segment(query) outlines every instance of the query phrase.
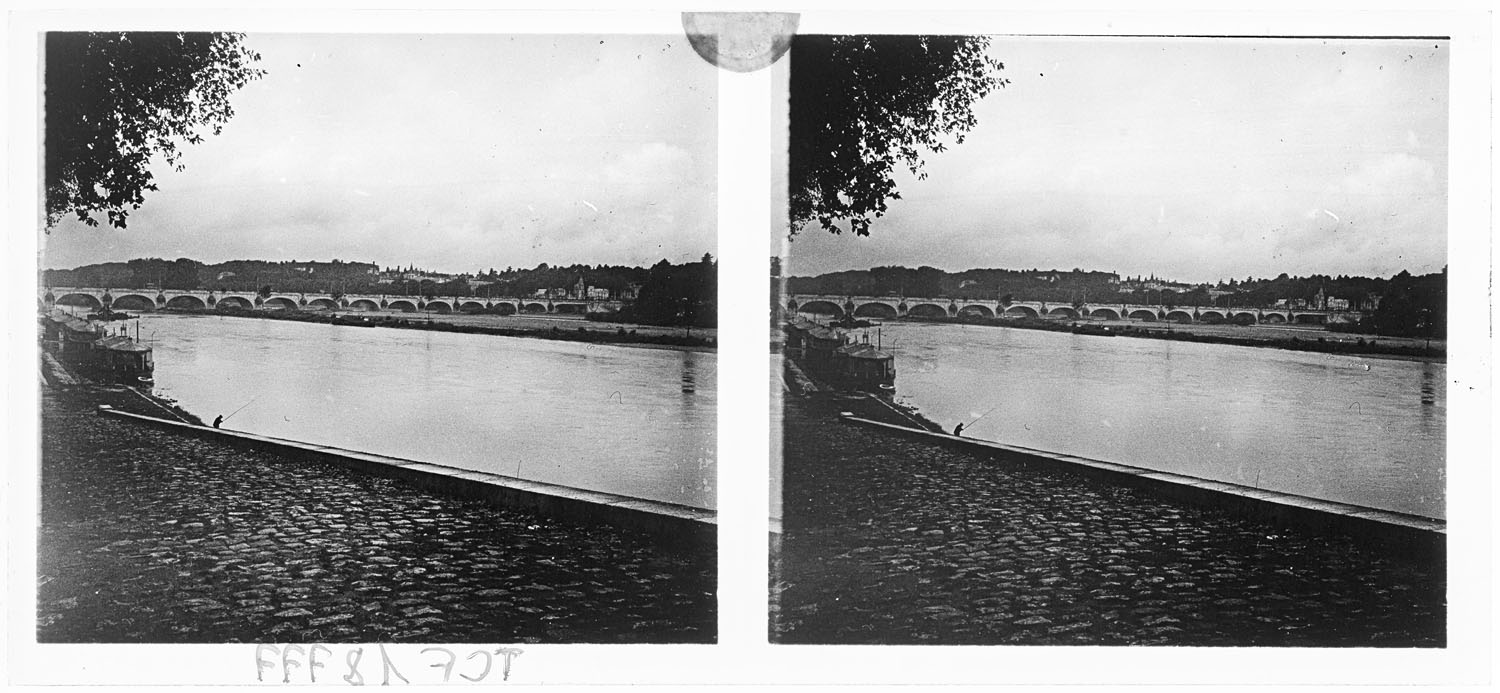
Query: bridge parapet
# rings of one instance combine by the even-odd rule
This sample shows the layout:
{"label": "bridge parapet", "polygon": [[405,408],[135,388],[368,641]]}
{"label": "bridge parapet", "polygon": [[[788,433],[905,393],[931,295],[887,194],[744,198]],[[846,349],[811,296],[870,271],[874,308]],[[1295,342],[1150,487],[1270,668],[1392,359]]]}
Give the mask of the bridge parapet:
{"label": "bridge parapet", "polygon": [[575,313],[617,311],[626,306],[628,302],[591,299],[568,299],[510,296],[435,296],[431,297],[389,294],[312,292],[274,292],[266,296],[254,291],[231,291],[200,289],[118,289],[110,287],[43,287],[39,288],[39,303],[44,307],[50,307],[67,298],[78,297],[96,308],[113,307],[120,298],[127,298],[130,305],[125,309],[150,310],[171,307],[216,307],[221,303],[255,309],[289,308],[334,310],[345,309],[385,310],[396,304],[410,305],[413,310],[427,310],[430,305],[433,312],[454,312],[464,310],[494,310],[503,305],[515,312],[523,312],[527,306],[539,306],[546,313]]}
{"label": "bridge parapet", "polygon": [[1107,319],[1144,321],[1219,322],[1247,321],[1251,323],[1314,323],[1357,322],[1361,317],[1360,312],[1305,309],[1165,305],[1151,304],[1081,302],[1074,303],[1025,300],[1007,301],[942,297],[870,296],[816,294],[789,294],[782,308],[789,312],[808,312],[829,315],[897,319],[909,317],[950,318],[965,315],[984,317],[1035,317],[1061,319]]}

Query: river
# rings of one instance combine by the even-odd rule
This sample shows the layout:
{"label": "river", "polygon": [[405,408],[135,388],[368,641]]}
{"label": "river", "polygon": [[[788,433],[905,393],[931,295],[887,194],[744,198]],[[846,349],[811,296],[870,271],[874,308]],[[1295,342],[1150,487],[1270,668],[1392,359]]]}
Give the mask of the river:
{"label": "river", "polygon": [[896,398],[950,429],[956,424],[983,416],[964,432],[966,436],[1428,517],[1444,518],[1445,481],[1446,367],[1442,364],[1237,346],[962,325],[887,322],[877,337],[897,358]]}
{"label": "river", "polygon": [[704,508],[715,507],[716,354],[507,337],[240,318],[145,313],[140,320],[140,334],[155,347],[155,390],[206,421],[224,413],[226,428]]}

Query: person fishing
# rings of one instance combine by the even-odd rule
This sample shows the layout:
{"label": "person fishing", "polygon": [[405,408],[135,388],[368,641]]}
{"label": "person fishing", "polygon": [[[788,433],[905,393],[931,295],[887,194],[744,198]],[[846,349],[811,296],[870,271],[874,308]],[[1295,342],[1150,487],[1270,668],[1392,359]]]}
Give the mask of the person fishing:
{"label": "person fishing", "polygon": [[217,429],[223,422],[237,414],[241,411],[260,398],[260,394],[248,401],[232,412],[227,416],[221,414],[216,417],[212,424],[213,427]]}
{"label": "person fishing", "polygon": [[961,437],[963,431],[967,428],[971,427],[980,420],[984,418],[994,411],[998,406],[992,407],[988,410],[974,419],[966,423],[959,422],[954,428],[953,435],[956,437]]}

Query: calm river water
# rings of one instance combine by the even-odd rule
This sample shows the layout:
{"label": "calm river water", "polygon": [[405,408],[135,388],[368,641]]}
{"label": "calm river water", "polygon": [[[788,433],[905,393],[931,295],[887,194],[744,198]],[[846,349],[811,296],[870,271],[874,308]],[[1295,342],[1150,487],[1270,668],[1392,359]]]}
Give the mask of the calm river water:
{"label": "calm river water", "polygon": [[897,358],[897,398],[951,430],[954,424],[985,415],[964,432],[966,436],[1436,518],[1444,518],[1446,393],[1444,364],[1286,351],[1278,349],[1093,336],[980,326],[885,323],[880,340]]}
{"label": "calm river water", "polygon": [[246,406],[223,423],[226,428],[705,508],[714,507],[717,362],[714,354],[480,335],[342,326],[227,317],[144,314],[139,322],[142,338],[154,336],[156,390],[206,421]]}

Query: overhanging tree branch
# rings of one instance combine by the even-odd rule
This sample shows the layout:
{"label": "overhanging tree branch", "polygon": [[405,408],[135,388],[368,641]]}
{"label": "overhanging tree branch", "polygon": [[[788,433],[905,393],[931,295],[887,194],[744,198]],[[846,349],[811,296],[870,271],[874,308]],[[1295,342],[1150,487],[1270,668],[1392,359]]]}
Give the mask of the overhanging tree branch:
{"label": "overhanging tree branch", "polygon": [[44,94],[45,104],[44,156],[47,226],[49,230],[70,213],[89,226],[98,226],[96,215],[103,215],[111,225],[124,229],[128,215],[144,202],[144,192],[157,190],[148,165],[157,154],[177,170],[182,170],[180,145],[201,143],[204,129],[216,136],[234,114],[229,95],[265,73],[253,66],[261,57],[243,45],[241,34],[146,32],[51,32],[45,36]]}

